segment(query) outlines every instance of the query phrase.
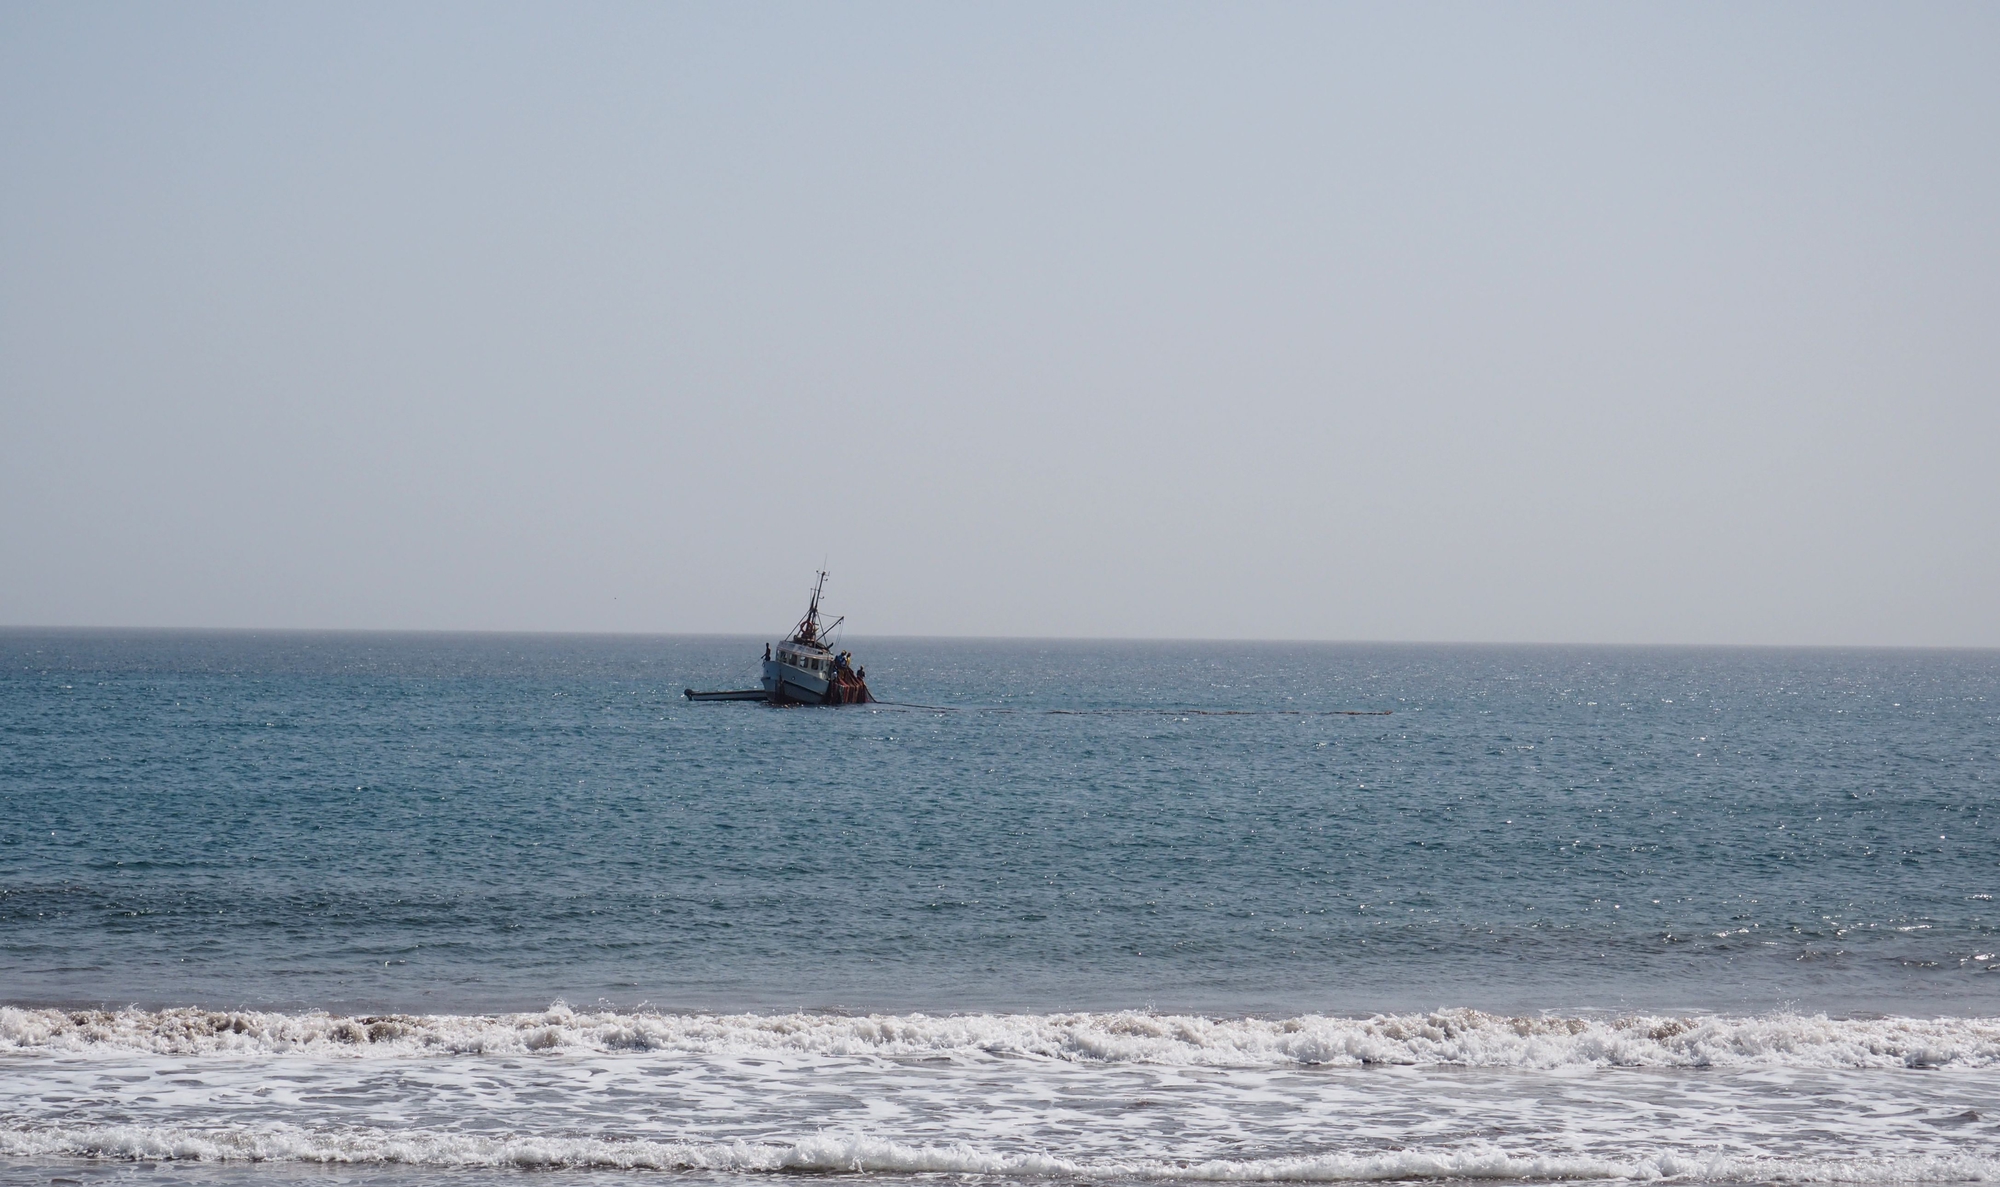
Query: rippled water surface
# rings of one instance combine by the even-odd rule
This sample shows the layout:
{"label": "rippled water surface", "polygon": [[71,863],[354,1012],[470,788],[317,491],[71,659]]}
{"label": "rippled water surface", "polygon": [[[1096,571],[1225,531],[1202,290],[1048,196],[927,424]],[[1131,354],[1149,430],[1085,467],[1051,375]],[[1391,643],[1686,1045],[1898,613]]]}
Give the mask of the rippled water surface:
{"label": "rippled water surface", "polygon": [[761,639],[3,632],[0,661],[0,1180],[457,1182],[518,1167],[595,1182],[816,1172],[1081,1180],[1434,1178],[1947,1181],[2000,1177],[1999,654],[1963,653],[848,640],[885,705],[829,711],[686,702],[680,690],[750,684]]}

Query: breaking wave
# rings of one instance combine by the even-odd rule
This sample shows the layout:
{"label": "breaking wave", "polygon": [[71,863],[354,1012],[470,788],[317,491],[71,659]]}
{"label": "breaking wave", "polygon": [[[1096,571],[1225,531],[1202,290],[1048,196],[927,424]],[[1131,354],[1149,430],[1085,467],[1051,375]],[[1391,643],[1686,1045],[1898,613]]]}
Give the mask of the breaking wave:
{"label": "breaking wave", "polygon": [[1526,1180],[1752,1181],[1813,1183],[1974,1182],[2000,1179],[2000,1160],[1968,1154],[1841,1158],[1748,1157],[1647,1153],[1613,1157],[1493,1148],[1400,1150],[1366,1154],[1327,1154],[1242,1160],[1074,1159],[1048,1153],[990,1151],[969,1145],[921,1146],[861,1137],[820,1136],[793,1144],[695,1143],[413,1132],[208,1131],[142,1126],[0,1129],[0,1154],[21,1157],[344,1164],[399,1164],[443,1168],[588,1169],[818,1173],[941,1173],[1015,1178],[1216,1182],[1328,1182],[1455,1179]]}
{"label": "breaking wave", "polygon": [[1805,1068],[2000,1067],[2000,1019],[1834,1019],[1821,1015],[1560,1017],[1495,1015],[1466,1009],[1357,1018],[1310,1016],[1271,1020],[1125,1012],[1025,1015],[710,1015],[576,1010],[559,1003],[546,1011],[503,1015],[345,1015],[187,1009],[102,1011],[0,1007],[0,1051],[139,1052],[180,1055],[322,1054],[360,1058],[552,1052],[641,1052],[852,1057],[968,1056],[1217,1067],[1424,1065],[1544,1069],[1567,1067],[1800,1067]]}

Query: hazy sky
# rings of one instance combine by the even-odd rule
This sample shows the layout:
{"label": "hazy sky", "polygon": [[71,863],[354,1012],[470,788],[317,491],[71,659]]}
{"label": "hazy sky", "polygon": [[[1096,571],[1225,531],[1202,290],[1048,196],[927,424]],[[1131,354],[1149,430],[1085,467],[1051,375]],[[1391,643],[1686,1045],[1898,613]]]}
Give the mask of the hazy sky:
{"label": "hazy sky", "polygon": [[823,559],[854,632],[1441,640],[2000,645],[2000,5],[982,5],[8,4],[0,7],[0,624],[781,632]]}

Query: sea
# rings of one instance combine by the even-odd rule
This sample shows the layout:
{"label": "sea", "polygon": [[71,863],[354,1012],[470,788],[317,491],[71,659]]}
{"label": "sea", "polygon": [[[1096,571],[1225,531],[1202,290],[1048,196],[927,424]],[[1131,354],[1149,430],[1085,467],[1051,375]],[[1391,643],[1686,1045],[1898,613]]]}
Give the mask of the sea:
{"label": "sea", "polygon": [[2000,1176],[2000,652],[847,638],[880,703],[837,709],[689,702],[682,690],[752,687],[766,639],[733,637],[0,630],[0,1182],[29,1184],[742,1185],[825,1176],[866,1184],[1479,1182],[1952,1183]]}

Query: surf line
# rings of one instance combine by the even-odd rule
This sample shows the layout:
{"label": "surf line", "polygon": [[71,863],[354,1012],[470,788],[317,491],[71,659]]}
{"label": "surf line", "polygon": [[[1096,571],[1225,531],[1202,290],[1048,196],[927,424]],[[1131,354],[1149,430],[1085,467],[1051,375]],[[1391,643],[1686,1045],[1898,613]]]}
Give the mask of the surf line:
{"label": "surf line", "polygon": [[951,707],[877,700],[871,703],[877,705],[948,713],[977,712],[1012,714],[1081,715],[1144,714],[1178,716],[1388,716],[1393,714],[1393,710],[1225,710],[1129,708],[1071,709],[1052,709],[1038,710],[997,706],[965,706]]}

